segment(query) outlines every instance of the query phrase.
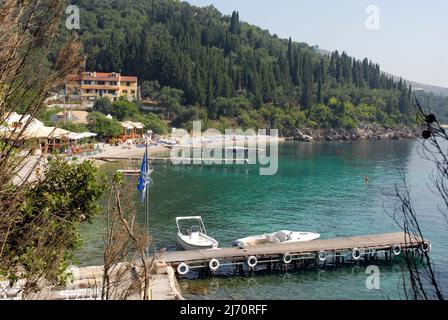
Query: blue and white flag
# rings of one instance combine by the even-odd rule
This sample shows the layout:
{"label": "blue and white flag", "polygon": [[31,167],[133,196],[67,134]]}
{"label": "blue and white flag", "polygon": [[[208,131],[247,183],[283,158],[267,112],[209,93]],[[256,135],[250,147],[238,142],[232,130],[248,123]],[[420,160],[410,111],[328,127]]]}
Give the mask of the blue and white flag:
{"label": "blue and white flag", "polygon": [[150,182],[150,176],[149,178],[150,172],[148,171],[147,160],[147,153],[146,151],[142,162],[141,171],[139,179],[137,188],[141,193],[141,199],[142,203],[144,202],[147,188]]}

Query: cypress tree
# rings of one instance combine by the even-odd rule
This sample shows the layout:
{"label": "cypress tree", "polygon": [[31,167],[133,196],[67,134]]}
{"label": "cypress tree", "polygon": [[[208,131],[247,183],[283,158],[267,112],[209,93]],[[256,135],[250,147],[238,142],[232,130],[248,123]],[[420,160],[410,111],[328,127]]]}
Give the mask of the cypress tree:
{"label": "cypress tree", "polygon": [[289,66],[290,71],[294,70],[293,69],[294,63],[294,57],[292,41],[291,37],[290,36],[288,43],[288,50],[287,55]]}
{"label": "cypress tree", "polygon": [[407,116],[409,116],[411,111],[411,103],[408,89],[403,83],[400,97],[399,102],[399,111],[403,114]]}
{"label": "cypress tree", "polygon": [[233,11],[231,18],[230,29],[229,27],[230,33],[235,35],[239,33],[240,32],[240,28],[239,13],[235,11]]}
{"label": "cypress tree", "polygon": [[317,103],[320,104],[323,102],[322,89],[322,80],[320,77],[318,81],[317,96]]}

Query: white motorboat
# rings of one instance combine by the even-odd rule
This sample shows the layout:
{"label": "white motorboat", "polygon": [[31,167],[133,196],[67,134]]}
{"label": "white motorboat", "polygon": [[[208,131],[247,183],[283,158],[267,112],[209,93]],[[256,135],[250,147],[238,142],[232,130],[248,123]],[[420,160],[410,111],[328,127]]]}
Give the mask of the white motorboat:
{"label": "white motorboat", "polygon": [[[218,241],[211,237],[207,235],[207,233],[201,217],[199,216],[194,216],[190,217],[177,217],[176,222],[178,230],[177,237],[177,243],[178,249],[185,250],[212,249],[218,247]],[[180,222],[183,221],[194,221],[194,224],[189,223],[191,224],[187,230],[186,234],[181,233]]]}
{"label": "white motorboat", "polygon": [[309,241],[317,239],[321,236],[317,233],[305,232],[295,232],[286,230],[282,230],[273,233],[267,234],[257,235],[235,240],[232,246],[240,247],[244,247],[257,245],[286,243],[301,242]]}

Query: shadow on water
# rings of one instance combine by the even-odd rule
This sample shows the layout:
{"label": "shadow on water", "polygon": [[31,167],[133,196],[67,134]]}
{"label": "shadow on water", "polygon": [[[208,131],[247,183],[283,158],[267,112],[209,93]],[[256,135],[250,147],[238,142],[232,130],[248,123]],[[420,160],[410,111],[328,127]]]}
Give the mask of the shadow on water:
{"label": "shadow on water", "polygon": [[[346,266],[319,268],[311,268],[285,272],[280,270],[274,271],[260,271],[253,274],[249,272],[241,274],[231,272],[209,277],[193,275],[191,279],[180,279],[179,284],[185,298],[194,300],[211,299],[256,299],[260,300],[267,299],[280,299],[284,300],[293,299],[400,299],[400,283],[402,275],[401,264],[381,264],[380,269],[381,274],[386,275],[388,280],[380,282],[380,290],[371,290],[366,288],[366,266]],[[300,288],[301,290],[291,290],[291,288]]]}

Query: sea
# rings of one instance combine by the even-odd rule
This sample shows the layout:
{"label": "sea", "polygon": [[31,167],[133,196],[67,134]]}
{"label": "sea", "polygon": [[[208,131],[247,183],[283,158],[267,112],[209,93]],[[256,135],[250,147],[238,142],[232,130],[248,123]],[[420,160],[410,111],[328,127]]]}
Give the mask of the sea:
{"label": "sea", "polygon": [[[259,165],[174,166],[165,164],[155,165],[149,197],[149,227],[152,239],[151,245],[158,249],[176,250],[176,217],[199,215],[203,218],[208,234],[218,240],[221,247],[231,246],[234,239],[281,230],[306,231],[320,233],[322,239],[400,231],[399,215],[393,216],[400,204],[395,193],[403,189],[404,180],[409,185],[411,198],[425,237],[432,242],[431,254],[443,290],[448,290],[447,276],[448,272],[448,224],[443,214],[447,209],[435,190],[431,176],[434,172],[434,164],[425,158],[423,141],[419,140],[388,141],[318,142],[313,143],[291,142],[280,143],[278,151],[278,170],[275,175],[267,176],[260,175]],[[365,300],[404,299],[403,278],[406,274],[401,261],[380,266],[379,288],[373,289],[366,285],[367,275],[365,266],[345,266],[283,272],[236,273],[231,267],[210,278],[197,273],[179,281],[184,297],[190,299],[264,300],[269,299],[360,299]],[[104,233],[104,220],[99,217],[93,223],[82,227],[83,246],[75,253],[80,265],[101,265]],[[129,184],[130,192],[135,192],[135,202],[139,223],[144,224],[145,218],[144,208],[140,202],[135,182]],[[116,165],[109,165],[103,169],[110,173],[116,170]]]}

